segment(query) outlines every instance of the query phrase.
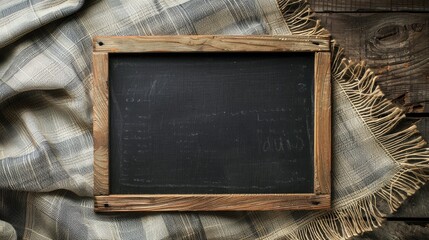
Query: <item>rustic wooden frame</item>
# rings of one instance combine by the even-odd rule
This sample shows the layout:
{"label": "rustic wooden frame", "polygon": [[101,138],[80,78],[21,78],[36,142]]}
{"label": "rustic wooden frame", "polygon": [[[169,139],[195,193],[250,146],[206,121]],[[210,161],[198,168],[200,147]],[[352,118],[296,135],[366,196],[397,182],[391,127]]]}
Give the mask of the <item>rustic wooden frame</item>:
{"label": "rustic wooden frame", "polygon": [[[93,128],[94,150],[94,209],[98,212],[151,211],[215,211],[238,210],[307,210],[326,209],[330,207],[331,179],[330,173],[331,165],[331,81],[330,71],[331,59],[329,37],[295,36],[200,36],[162,36],[94,37],[93,42]],[[314,193],[304,194],[149,194],[133,194],[109,195],[109,160],[108,85],[108,53],[168,52],[246,52],[254,52],[315,52],[314,87],[315,91],[314,116]]]}

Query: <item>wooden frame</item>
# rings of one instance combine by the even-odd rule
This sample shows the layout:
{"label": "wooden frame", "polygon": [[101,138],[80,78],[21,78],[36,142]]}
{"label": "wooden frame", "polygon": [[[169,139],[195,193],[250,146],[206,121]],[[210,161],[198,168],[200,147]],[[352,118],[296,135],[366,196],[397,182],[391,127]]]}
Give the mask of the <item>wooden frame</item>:
{"label": "wooden frame", "polygon": [[[331,58],[329,37],[281,36],[164,36],[126,37],[96,37],[93,41],[93,123],[94,153],[94,194],[95,198],[94,209],[98,212],[149,211],[214,211],[237,210],[308,210],[325,209],[330,207],[331,179],[330,173],[331,165],[331,99],[330,66]],[[314,193],[304,194],[170,194],[109,195],[109,144],[108,73],[108,53],[154,52],[202,52],[210,52],[256,52],[260,51],[293,52],[315,52],[314,90],[315,88],[314,128]]]}

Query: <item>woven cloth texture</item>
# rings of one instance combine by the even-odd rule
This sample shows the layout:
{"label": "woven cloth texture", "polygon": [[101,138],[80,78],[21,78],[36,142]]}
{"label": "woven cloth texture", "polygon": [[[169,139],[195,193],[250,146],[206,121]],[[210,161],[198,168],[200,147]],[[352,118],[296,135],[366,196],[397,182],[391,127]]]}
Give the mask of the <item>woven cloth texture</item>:
{"label": "woven cloth texture", "polygon": [[219,1],[197,0],[132,0],[126,1],[110,0],[98,1],[68,0],[1,1],[0,8],[0,239],[241,239],[344,239],[380,225],[385,215],[395,210],[403,200],[426,181],[428,154],[424,140],[419,135],[414,124],[398,129],[394,128],[405,118],[403,112],[390,103],[375,84],[375,75],[361,63],[351,63],[344,59],[340,48],[333,43],[332,89],[333,103],[332,116],[333,124],[332,209],[328,211],[206,212],[124,214],[102,215],[93,212],[93,160],[91,88],[92,78],[92,37],[99,35],[166,35],[189,34],[256,35],[320,35],[327,34],[314,19],[306,3],[301,1],[247,0],[223,0]]}

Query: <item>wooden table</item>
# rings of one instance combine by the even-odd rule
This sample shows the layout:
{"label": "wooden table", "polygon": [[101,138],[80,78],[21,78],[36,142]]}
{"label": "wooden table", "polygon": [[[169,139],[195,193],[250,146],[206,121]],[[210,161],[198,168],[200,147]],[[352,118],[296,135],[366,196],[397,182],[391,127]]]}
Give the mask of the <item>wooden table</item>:
{"label": "wooden table", "polygon": [[[425,139],[429,141],[429,78],[429,0],[351,0],[347,1],[307,0],[325,28],[329,30],[333,37],[345,50],[345,55],[351,59],[357,61],[364,60],[368,65],[378,76],[378,82],[386,96],[399,106],[407,111],[407,116],[410,121],[417,121],[418,128]],[[414,195],[405,201],[400,209],[394,214],[387,218],[387,222],[380,228],[372,232],[355,237],[354,239],[429,239],[429,183]]]}

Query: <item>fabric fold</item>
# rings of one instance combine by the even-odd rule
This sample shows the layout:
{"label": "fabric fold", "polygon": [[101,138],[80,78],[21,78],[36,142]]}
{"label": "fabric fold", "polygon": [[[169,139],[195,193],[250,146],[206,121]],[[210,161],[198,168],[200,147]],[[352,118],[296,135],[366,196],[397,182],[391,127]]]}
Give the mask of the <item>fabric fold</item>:
{"label": "fabric fold", "polygon": [[0,48],[10,44],[24,35],[41,27],[53,21],[70,15],[76,12],[82,7],[84,0],[50,0],[34,1],[20,0],[18,1],[11,1],[2,3],[0,7]]}
{"label": "fabric fold", "polygon": [[[164,239],[168,238],[197,239],[344,239],[380,226],[385,215],[395,210],[407,196],[411,195],[427,181],[429,152],[426,144],[414,125],[404,123],[405,113],[388,101],[377,85],[375,74],[362,63],[348,62],[339,46],[332,42],[333,131],[332,210],[326,211],[212,212],[102,215],[94,213],[92,196],[93,174],[92,164],[93,152],[91,127],[92,37],[99,35],[165,35],[188,34],[322,35],[326,36],[330,33],[319,25],[306,1],[297,0],[235,0],[215,1],[193,0],[131,1],[106,0],[88,3],[81,7],[84,1],[41,1],[8,3],[0,8],[0,32],[4,34],[0,38],[0,85],[0,220],[0,238],[51,239]],[[70,17],[58,22],[52,21],[73,13]],[[27,14],[35,15],[25,20],[21,20]]]}

